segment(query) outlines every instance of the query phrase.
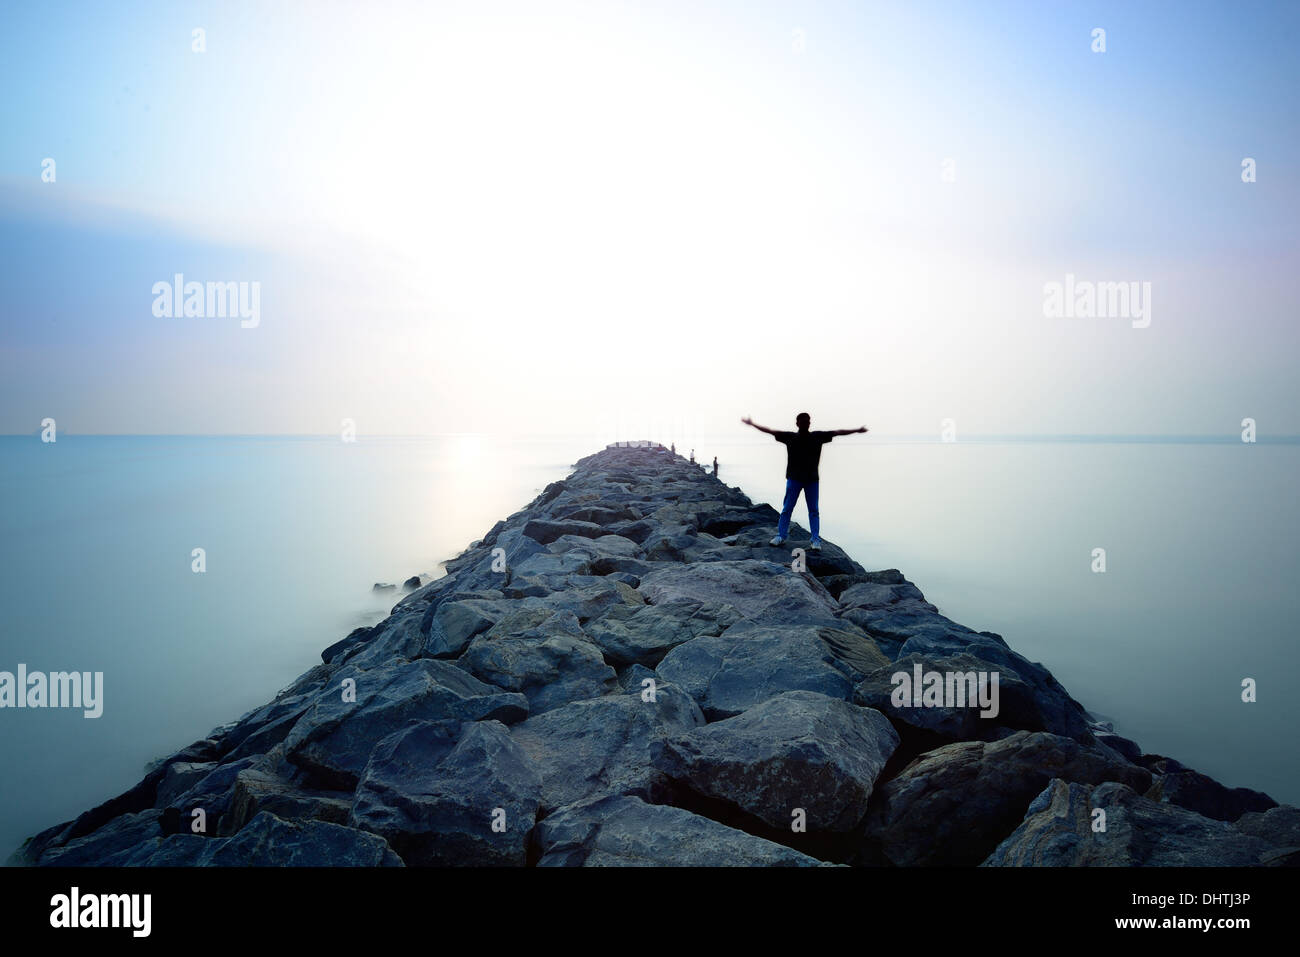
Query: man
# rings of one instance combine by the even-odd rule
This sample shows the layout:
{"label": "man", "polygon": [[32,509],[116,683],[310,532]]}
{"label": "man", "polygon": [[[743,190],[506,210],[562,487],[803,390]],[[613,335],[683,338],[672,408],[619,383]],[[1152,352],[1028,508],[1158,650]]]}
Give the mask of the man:
{"label": "man", "polygon": [[742,419],[743,423],[773,436],[787,447],[786,492],[776,535],[769,544],[779,547],[785,543],[793,510],[801,491],[804,495],[810,523],[811,539],[810,550],[819,551],[822,545],[819,535],[819,512],[818,508],[819,484],[818,468],[822,445],[831,441],[834,437],[867,432],[866,428],[811,432],[809,428],[811,419],[809,413],[801,412],[796,417],[797,432],[778,431],[757,424],[749,417]]}

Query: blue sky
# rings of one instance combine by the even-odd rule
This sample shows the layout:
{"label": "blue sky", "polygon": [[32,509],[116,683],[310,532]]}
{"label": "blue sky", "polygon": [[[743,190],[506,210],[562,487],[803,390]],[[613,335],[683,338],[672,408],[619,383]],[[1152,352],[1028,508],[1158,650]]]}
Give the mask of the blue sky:
{"label": "blue sky", "polygon": [[[796,405],[883,432],[927,432],[951,416],[968,432],[1230,432],[1248,415],[1266,432],[1300,432],[1297,378],[1298,69],[1300,6],[1288,3],[610,4],[428,4],[52,4],[6,8],[0,46],[7,115],[0,131],[1,432],[30,433],[49,415],[69,432],[331,432],[348,416],[365,432],[580,431],[600,421],[642,427],[687,417],[700,429],[727,428],[742,414],[783,422]],[[226,320],[155,318],[150,287],[180,271],[189,279],[260,282],[263,318],[255,330]],[[1086,280],[1152,282],[1152,324],[1045,318],[1041,288],[1069,273]],[[1241,183],[1241,158],[1257,160],[1258,182]],[[1106,52],[1090,50],[1093,28],[1106,29]],[[41,182],[44,158],[57,161],[56,182]],[[206,30],[206,52],[192,51],[193,28]]]}

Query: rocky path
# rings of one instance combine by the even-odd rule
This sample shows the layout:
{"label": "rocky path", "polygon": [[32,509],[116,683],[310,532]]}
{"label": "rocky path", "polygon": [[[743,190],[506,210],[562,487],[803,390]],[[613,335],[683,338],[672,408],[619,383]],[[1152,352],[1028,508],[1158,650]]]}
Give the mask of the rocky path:
{"label": "rocky path", "polygon": [[[1300,856],[1300,811],[1245,789],[1230,789],[1163,756],[1150,755],[1093,720],[1043,666],[1016,655],[998,635],[952,623],[896,570],[867,571],[829,542],[820,553],[806,551],[807,534],[796,526],[784,549],[769,547],[777,514],[658,446],[599,451],[445,566],[448,574],[406,595],[385,620],[330,645],[318,664],[268,704],[155,764],[136,788],[29,840],[11,862],[44,865],[981,865],[1293,865]],[[902,694],[899,673],[917,686]]]}

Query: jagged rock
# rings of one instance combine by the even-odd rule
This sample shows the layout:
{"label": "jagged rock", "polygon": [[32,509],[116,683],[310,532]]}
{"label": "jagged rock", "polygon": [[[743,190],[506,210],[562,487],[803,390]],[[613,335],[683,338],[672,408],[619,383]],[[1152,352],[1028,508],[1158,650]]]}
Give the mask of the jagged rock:
{"label": "jagged rock", "polygon": [[716,637],[700,637],[673,648],[658,665],[657,672],[692,695],[710,721],[731,717],[788,691],[803,690],[846,700],[852,695],[852,681],[835,666],[836,657],[820,639],[816,627],[771,625],[743,620]]}
{"label": "jagged rock", "polygon": [[652,571],[643,577],[638,591],[653,605],[681,599],[732,605],[742,617],[792,624],[804,619],[822,620],[835,617],[836,603],[815,580],[773,562],[746,560],[710,562],[691,566],[672,565]]}
{"label": "jagged rock", "polygon": [[131,865],[154,866],[286,867],[355,867],[402,866],[402,862],[382,838],[374,834],[318,820],[289,821],[263,811],[231,838],[209,838],[183,833],[146,842],[134,849],[130,857],[117,863]]}
{"label": "jagged rock", "polygon": [[216,762],[176,762],[168,767],[162,781],[159,784],[156,798],[157,806],[164,807],[171,805],[176,799],[191,789],[218,767]]}
{"label": "jagged rock", "polygon": [[1274,848],[1261,856],[1260,863],[1269,866],[1300,866],[1300,808],[1280,805],[1264,812],[1246,812],[1233,825],[1242,833],[1263,839]]}
{"label": "jagged rock", "polygon": [[[650,798],[662,796],[663,777],[650,761],[651,744],[703,724],[705,719],[694,702],[680,689],[656,679],[653,701],[640,681],[641,675],[632,675],[633,684],[620,693],[574,702],[528,719],[512,728],[511,734],[533,761],[542,776],[542,805],[544,812],[591,797],[615,794],[636,794]],[[645,677],[658,677],[642,668]]]}
{"label": "jagged rock", "polygon": [[1153,800],[1175,804],[1216,820],[1235,821],[1247,812],[1263,812],[1277,806],[1277,802],[1264,793],[1244,788],[1228,788],[1207,776],[1168,759],[1147,764],[1158,773],[1145,796]]}
{"label": "jagged rock", "polygon": [[360,646],[344,653],[338,660],[340,664],[345,663],[355,668],[368,669],[399,658],[411,659],[419,656],[425,649],[426,637],[421,628],[423,616],[419,611],[398,613],[371,628],[371,636]]}
{"label": "jagged rock", "polygon": [[[1087,863],[1300,863],[1300,812],[1246,789],[1229,789],[1170,759],[1148,754],[1082,709],[1043,666],[1014,653],[1000,637],[952,622],[895,568],[868,572],[832,543],[810,552],[807,530],[794,525],[784,548],[769,546],[777,513],[661,449],[614,447],[583,459],[569,478],[554,483],[443,566],[439,579],[408,578],[389,616],[326,647],[321,660],[268,703],[151,765],[136,787],[27,841],[13,863],[176,866],[215,864],[401,864],[506,864],[817,864],[817,859],[872,864]],[[919,663],[925,671],[998,671],[999,715],[989,720],[949,708],[910,710],[892,706],[892,674]],[[1111,801],[1113,841],[1102,850],[1086,824],[1084,795]],[[208,815],[205,835],[189,831],[196,807]],[[799,811],[808,832],[791,829]],[[506,830],[491,828],[499,808]]]}
{"label": "jagged rock", "polygon": [[572,535],[590,538],[597,538],[608,533],[601,525],[591,522],[571,520],[567,521],[534,520],[529,521],[524,527],[523,534],[533,539],[541,545],[546,545],[565,535]]}
{"label": "jagged rock", "polygon": [[610,608],[605,614],[589,621],[583,626],[586,634],[601,650],[609,661],[619,667],[636,662],[654,667],[672,649],[696,637],[718,635],[739,620],[739,615],[731,605],[681,600],[654,605],[623,605]]}
{"label": "jagged rock", "polygon": [[[1149,800],[1123,784],[1108,781],[1097,786],[1057,778],[1032,800],[1022,823],[989,854],[984,866],[1192,866],[1215,867],[1254,865],[1278,849],[1270,840],[1177,806]],[[1095,809],[1105,811],[1105,831],[1094,831]]]}
{"label": "jagged rock", "polygon": [[[1001,736],[1005,729],[1044,731],[1072,736],[1081,732],[1076,716],[1050,687],[1038,687],[1021,678],[1005,656],[1002,662],[994,663],[964,652],[946,655],[909,654],[871,673],[855,688],[853,701],[882,711],[899,727],[918,729],[946,741],[988,739]],[[944,677],[946,690],[947,676],[953,676],[953,691],[961,690],[962,698],[936,706],[916,706],[914,695],[921,695],[916,678],[918,667],[922,676],[934,672]],[[956,680],[956,676],[973,674],[984,683],[983,687],[991,693],[991,675],[997,674],[997,714],[987,713],[970,694],[971,683]],[[895,694],[901,686],[907,693],[901,695],[902,705],[895,705]],[[900,673],[907,676],[907,684],[896,684],[893,677]],[[1059,720],[1061,715],[1069,715],[1071,720]],[[1031,681],[1039,677],[1031,671]]]}
{"label": "jagged rock", "polygon": [[964,742],[947,745],[918,757],[881,788],[867,821],[868,855],[877,848],[887,861],[900,866],[973,865],[980,863],[1022,821],[1027,807],[1053,777],[1095,785],[1110,780],[1146,789],[1150,773],[1099,750],[1092,750],[1067,737],[1045,733],[1021,731],[997,742]]}
{"label": "jagged rock", "polygon": [[369,626],[356,628],[344,638],[326,647],[321,653],[322,661],[327,664],[331,662],[345,652],[366,641],[371,635],[373,629]]}
{"label": "jagged rock", "polygon": [[788,829],[797,808],[805,812],[808,832],[848,833],[857,827],[864,816],[877,778],[899,742],[898,735],[881,713],[813,692],[793,690],[762,703],[737,716],[678,735],[651,748],[655,765],[681,786],[702,797],[732,805],[772,827]]}
{"label": "jagged rock", "polygon": [[[482,682],[454,664],[432,659],[420,659],[363,671],[344,666],[329,687],[322,691],[294,726],[284,742],[287,759],[308,773],[322,787],[345,790],[355,785],[377,741],[416,718],[469,720],[496,719],[511,722],[522,720],[528,713],[527,699],[521,694],[504,692]],[[355,682],[355,701],[343,700],[346,681]]]}
{"label": "jagged rock", "polygon": [[113,819],[90,834],[49,850],[39,860],[43,866],[71,867],[92,866],[123,866],[141,843],[162,836],[160,821],[163,812],[155,808],[138,812],[123,814]]}
{"label": "jagged rock", "polygon": [[1114,750],[1133,763],[1139,763],[1142,752],[1140,746],[1128,738],[1119,735],[1111,731],[1094,731],[1094,736],[1098,742]]}
{"label": "jagged rock", "polygon": [[331,792],[301,789],[283,777],[263,769],[251,767],[242,770],[236,775],[228,815],[223,819],[220,834],[231,834],[238,831],[264,810],[284,819],[301,820],[320,820],[337,824],[346,824],[352,806],[352,794],[348,792]]}
{"label": "jagged rock", "polygon": [[676,807],[648,804],[634,796],[613,796],[564,808],[538,823],[536,841],[541,851],[539,866],[655,866],[678,867],[763,866],[819,866],[822,862],[792,849],[740,831]]}
{"label": "jagged rock", "polygon": [[[474,640],[457,664],[484,681],[510,691],[520,692],[528,698],[531,714],[538,714],[571,702],[606,694],[616,687],[617,673],[604,660],[598,647],[585,638],[572,612],[553,612],[548,620],[518,636],[495,636],[491,633]],[[571,630],[565,630],[566,619]]]}
{"label": "jagged rock", "polygon": [[492,627],[502,614],[502,604],[489,600],[468,599],[459,601],[447,601],[439,604],[430,617],[425,653],[431,657],[454,657],[463,652],[474,636]]}
{"label": "jagged rock", "polygon": [[231,807],[237,775],[246,769],[265,762],[262,756],[251,755],[218,765],[200,778],[188,789],[176,795],[164,805],[160,801],[158,806],[179,809],[187,827],[193,819],[193,811],[201,809],[206,819],[207,833],[218,832]]}
{"label": "jagged rock", "polygon": [[990,633],[976,633],[958,626],[943,624],[944,620],[919,629],[901,645],[895,663],[907,661],[942,670],[948,666],[942,663],[955,656],[966,655],[986,664],[977,670],[994,670],[1007,675],[1005,701],[1001,707],[999,722],[1008,727],[1032,730],[1043,729],[1084,742],[1093,742],[1087,712],[1068,693],[1047,669],[1010,650],[1000,636]]}
{"label": "jagged rock", "polygon": [[409,865],[523,865],[540,801],[542,779],[525,752],[500,722],[415,722],[378,743],[359,783],[350,825],[383,835]]}

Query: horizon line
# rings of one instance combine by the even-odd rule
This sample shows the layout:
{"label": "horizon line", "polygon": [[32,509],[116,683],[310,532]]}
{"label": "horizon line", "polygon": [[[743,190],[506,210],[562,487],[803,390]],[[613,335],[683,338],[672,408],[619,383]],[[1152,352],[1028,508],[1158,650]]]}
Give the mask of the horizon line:
{"label": "horizon line", "polygon": [[[1118,442],[1255,444],[1300,443],[1300,434],[1257,435],[1255,442],[1243,442],[1238,432],[1220,433],[973,433],[948,441],[929,433],[890,433],[878,432],[870,437],[933,444],[957,444],[974,441],[991,442]],[[135,432],[64,432],[58,437],[87,438],[306,439],[341,439],[337,432],[311,433],[248,433],[226,432],[205,433]],[[413,439],[471,437],[526,439],[568,439],[581,437],[588,433],[517,433],[483,432],[368,433],[358,435],[353,441],[358,443],[365,439]],[[42,430],[38,428],[29,432],[0,432],[0,438],[39,438]],[[694,433],[694,437],[718,438],[728,433],[703,431]],[[621,441],[660,441],[655,439],[629,438],[606,440],[606,446]]]}

